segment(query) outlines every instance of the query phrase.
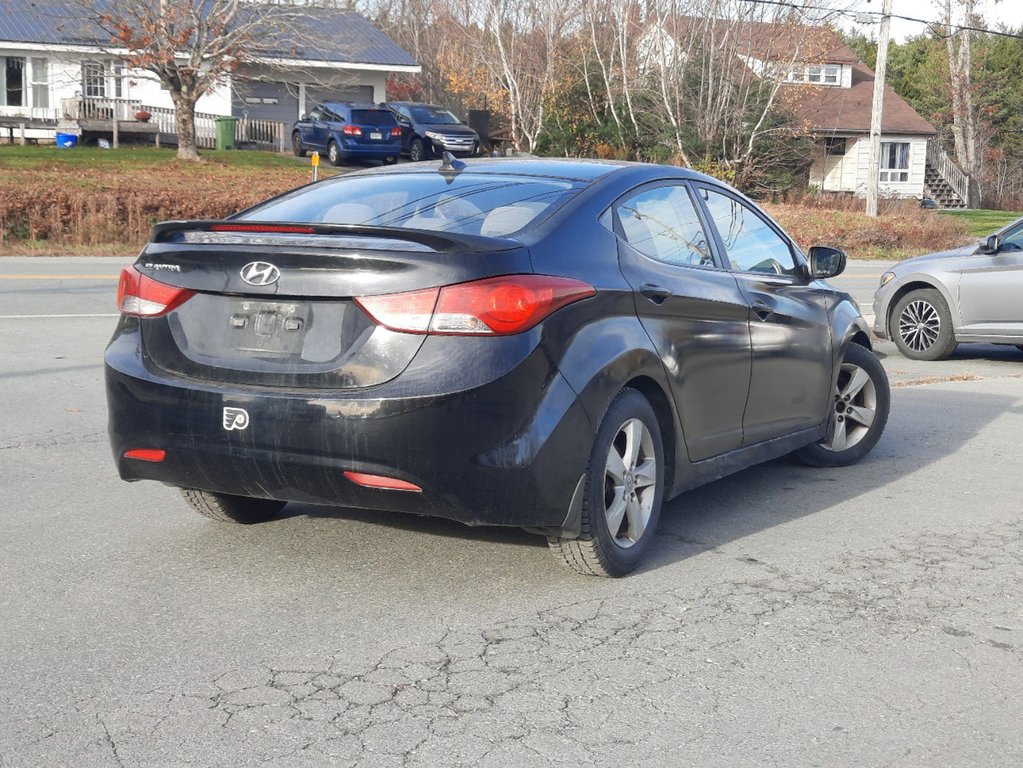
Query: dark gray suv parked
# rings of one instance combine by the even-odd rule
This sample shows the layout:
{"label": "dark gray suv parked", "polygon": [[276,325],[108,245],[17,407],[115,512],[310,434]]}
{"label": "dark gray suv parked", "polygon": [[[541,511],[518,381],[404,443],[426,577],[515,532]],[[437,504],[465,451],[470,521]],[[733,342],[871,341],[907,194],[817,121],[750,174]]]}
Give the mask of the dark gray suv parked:
{"label": "dark gray suv parked", "polygon": [[449,110],[441,106],[411,102],[391,102],[386,105],[393,111],[402,130],[402,154],[407,155],[411,161],[416,162],[438,156],[445,151],[458,155],[476,155],[480,146],[480,136]]}

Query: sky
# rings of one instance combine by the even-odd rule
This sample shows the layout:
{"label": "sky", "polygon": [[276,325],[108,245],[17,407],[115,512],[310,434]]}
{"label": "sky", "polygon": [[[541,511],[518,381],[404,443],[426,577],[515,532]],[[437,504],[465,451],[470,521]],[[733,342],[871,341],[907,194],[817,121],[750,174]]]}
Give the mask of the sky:
{"label": "sky", "polygon": [[[1018,29],[1023,26],[1023,2],[1019,0],[976,0],[976,10],[984,19],[984,26],[996,29],[999,23]],[[943,2],[932,0],[893,0],[892,13],[901,15],[934,21],[943,19]],[[925,32],[927,28],[922,24],[893,18],[891,32],[893,39],[901,42],[907,38]],[[838,7],[846,7],[853,11],[880,11],[882,7],[882,0],[846,0],[837,4]],[[873,32],[876,37],[877,24],[859,24],[849,21],[840,24],[845,28],[861,30],[869,36]]]}

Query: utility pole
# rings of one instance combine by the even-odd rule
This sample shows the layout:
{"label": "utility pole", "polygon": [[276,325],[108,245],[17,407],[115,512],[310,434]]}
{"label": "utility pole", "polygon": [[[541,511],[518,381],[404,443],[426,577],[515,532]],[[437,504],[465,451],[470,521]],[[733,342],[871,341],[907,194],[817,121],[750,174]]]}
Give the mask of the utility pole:
{"label": "utility pole", "polygon": [[876,59],[869,144],[869,157],[866,204],[866,214],[875,218],[878,214],[878,203],[880,160],[880,138],[881,132],[885,82],[888,53],[892,7],[892,0],[883,0],[883,5]]}

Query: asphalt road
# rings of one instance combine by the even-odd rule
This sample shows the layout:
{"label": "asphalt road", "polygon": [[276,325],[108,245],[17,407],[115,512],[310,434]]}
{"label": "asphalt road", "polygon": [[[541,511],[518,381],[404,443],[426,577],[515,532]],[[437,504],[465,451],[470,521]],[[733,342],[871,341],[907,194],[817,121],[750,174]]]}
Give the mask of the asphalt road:
{"label": "asphalt road", "polygon": [[[812,470],[782,459],[693,491],[667,505],[650,563],[626,580],[580,578],[559,565],[536,536],[404,516],[291,505],[280,520],[252,527],[218,525],[191,514],[169,487],[118,481],[106,443],[101,353],[112,327],[116,259],[0,259],[0,489],[0,766],[675,766],[1015,766],[1023,764],[1023,452],[1023,354],[991,347],[965,348],[944,364],[910,364],[886,344],[878,348],[895,383],[889,430],[866,462],[843,470]],[[838,281],[867,305],[878,266],[857,263]]]}

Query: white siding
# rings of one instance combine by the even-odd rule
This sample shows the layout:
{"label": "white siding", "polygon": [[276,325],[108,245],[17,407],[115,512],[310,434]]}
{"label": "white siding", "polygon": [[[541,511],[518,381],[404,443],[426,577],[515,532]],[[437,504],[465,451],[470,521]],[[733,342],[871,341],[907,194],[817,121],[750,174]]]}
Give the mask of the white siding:
{"label": "white siding", "polygon": [[855,192],[857,188],[857,171],[858,161],[857,146],[858,142],[856,137],[846,137],[846,153],[842,155],[826,155],[823,141],[815,147],[813,163],[810,170],[810,184],[826,192]]}
{"label": "white siding", "polygon": [[[925,137],[890,135],[883,135],[880,142],[905,142],[910,144],[909,155],[909,174],[907,182],[882,182],[879,187],[880,197],[922,198],[923,194],[926,158],[927,139]],[[856,191],[858,195],[865,196],[870,155],[869,148],[869,137],[863,137],[857,142],[858,150],[857,182]]]}
{"label": "white siding", "polygon": [[[816,146],[809,181],[811,185],[828,192],[851,192],[863,197],[866,193],[869,163],[869,136],[846,138],[846,155],[825,155],[823,141]],[[919,198],[923,196],[927,141],[925,137],[912,136],[882,135],[881,142],[905,142],[910,144],[909,155],[909,176],[906,182],[882,182],[879,188],[881,197],[900,197]]]}

